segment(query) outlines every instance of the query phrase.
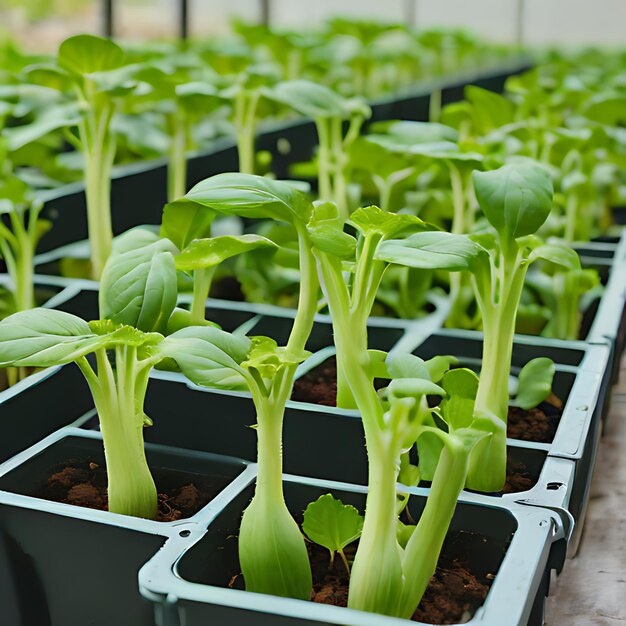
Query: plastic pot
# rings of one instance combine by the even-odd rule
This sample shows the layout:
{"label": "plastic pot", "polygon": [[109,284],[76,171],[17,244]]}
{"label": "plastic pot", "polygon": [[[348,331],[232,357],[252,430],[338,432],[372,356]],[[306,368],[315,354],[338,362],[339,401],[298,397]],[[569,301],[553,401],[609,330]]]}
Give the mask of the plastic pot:
{"label": "plastic pot", "polygon": [[[0,466],[0,528],[4,537],[8,561],[3,562],[13,592],[12,603],[21,618],[15,626],[110,626],[114,624],[150,625],[154,623],[150,606],[142,600],[137,590],[137,571],[164,543],[166,539],[181,532],[181,526],[192,526],[199,513],[187,520],[163,523],[39,499],[30,495],[37,489],[42,472],[74,458],[87,457],[105,463],[100,434],[67,427]],[[246,463],[241,460],[159,446],[147,445],[147,457],[152,470],[180,473],[186,480],[190,475],[220,475],[215,485],[218,490],[242,481],[246,485]],[[226,492],[222,490],[204,509],[218,505]],[[37,621],[29,621],[32,608],[36,608]]]}
{"label": "plastic pot", "polygon": [[[230,577],[239,572],[236,541],[235,537],[243,510],[251,498],[253,487],[251,484],[219,511],[212,511],[205,521],[206,530],[195,528],[187,541],[177,537],[170,541],[139,573],[140,592],[154,603],[159,626],[192,626],[210,624],[258,626],[320,626],[340,624],[344,626],[397,626],[417,623],[354,610],[226,588]],[[469,623],[515,626],[540,625],[543,589],[539,590],[548,565],[548,557],[552,543],[561,537],[558,518],[548,510],[512,504],[483,505],[469,495],[459,501],[451,527],[452,531],[461,530],[481,533],[488,538],[477,552],[468,551],[468,558],[482,572],[498,571],[485,602]],[[327,492],[363,510],[366,489],[341,483],[323,482],[285,475],[284,489],[286,501],[293,514],[301,513],[309,502]],[[419,517],[425,501],[424,490],[415,489],[409,505],[414,516]]]}

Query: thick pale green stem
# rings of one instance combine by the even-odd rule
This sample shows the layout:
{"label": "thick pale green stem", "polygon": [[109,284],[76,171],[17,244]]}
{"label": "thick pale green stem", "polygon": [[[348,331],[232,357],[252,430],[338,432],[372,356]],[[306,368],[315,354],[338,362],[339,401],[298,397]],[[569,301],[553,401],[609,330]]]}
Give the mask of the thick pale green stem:
{"label": "thick pale green stem", "polygon": [[331,177],[331,150],[330,127],[330,119],[323,117],[316,120],[319,144],[318,151],[318,194],[320,199],[326,201],[331,201],[333,196]]}
{"label": "thick pale green stem", "polygon": [[210,290],[213,278],[216,270],[216,266],[207,268],[193,270],[193,298],[191,308],[191,318],[192,322],[198,324],[205,321],[205,317],[206,301],[209,295]]}
{"label": "thick pale green stem", "polygon": [[256,111],[259,98],[259,94],[255,92],[249,92],[243,89],[240,90],[235,99],[235,126],[237,134],[237,141],[239,160],[239,171],[242,173],[255,174],[255,146],[254,148],[256,124],[255,126]]}
{"label": "thick pale green stem", "polygon": [[576,237],[576,230],[579,210],[579,200],[577,195],[573,189],[568,195],[566,202],[566,213],[565,234],[564,236],[566,243],[570,244],[574,242]]}
{"label": "thick pale green stem", "polygon": [[386,442],[383,434],[379,433],[377,440],[368,439],[369,477],[364,526],[351,572],[348,604],[349,608],[397,616],[401,598],[403,576],[400,551],[396,536],[397,521],[396,512],[396,482],[398,467],[395,446],[392,442]]}
{"label": "thick pale green stem", "polygon": [[112,236],[111,210],[110,197],[111,175],[116,146],[115,138],[111,133],[109,128],[113,112],[112,106],[103,106],[102,109],[93,109],[88,116],[78,127],[85,161],[85,182],[89,240],[91,248],[92,278],[98,281],[111,251]]}
{"label": "thick pale green stem", "polygon": [[186,117],[184,111],[179,110],[174,116],[172,123],[172,127],[173,133],[170,141],[170,145],[168,157],[168,171],[167,175],[168,195],[168,201],[171,202],[185,195],[186,191],[186,181],[187,167],[186,154],[188,146],[188,131]]}
{"label": "thick pale green stem", "polygon": [[435,570],[442,546],[455,510],[458,497],[465,483],[468,469],[468,452],[461,446],[446,444],[441,453],[424,510],[416,527],[405,549],[402,560],[404,581],[401,604],[397,616],[410,619],[421,599]]}
{"label": "thick pale green stem", "polygon": [[[296,365],[289,365],[280,370],[271,382],[269,392],[264,384],[251,375],[248,381],[257,413],[258,473],[254,497],[243,515],[239,537],[239,556],[246,587],[250,591],[309,600],[312,586],[312,576],[304,538],[285,504],[282,486],[282,434],[285,406],[292,389]],[[310,243],[304,226],[296,224],[299,237],[299,257],[301,278],[298,310],[286,349],[298,355],[304,350],[313,325],[319,285]]]}
{"label": "thick pale green stem", "polygon": [[475,405],[475,412],[491,414],[499,418],[491,437],[478,443],[471,454],[467,485],[471,489],[488,492],[500,491],[503,487],[506,479],[506,429],[509,398],[508,389],[516,316],[527,267],[522,261],[517,251],[501,254],[500,263],[500,292],[496,301],[479,298],[483,322],[483,347],[481,371]]}
{"label": "thick pale green stem", "polygon": [[333,200],[336,204],[342,217],[347,220],[349,216],[349,206],[347,192],[347,184],[345,172],[347,157],[344,151],[343,134],[342,128],[343,120],[339,117],[330,119],[331,131],[331,145],[333,170]]}
{"label": "thick pale green stem", "polygon": [[430,95],[429,104],[429,122],[439,122],[441,117],[442,101],[442,93],[441,89],[434,89]]}
{"label": "thick pale green stem", "polygon": [[136,356],[136,348],[128,346],[116,348],[116,372],[112,369],[105,351],[101,349],[96,353],[98,369],[97,381],[87,376],[93,395],[100,422],[104,446],[108,480],[108,505],[111,512],[150,519],[155,519],[157,511],[157,494],[155,485],[146,461],[143,437],[144,418],[143,413],[143,401],[146,391],[148,378],[140,371]]}

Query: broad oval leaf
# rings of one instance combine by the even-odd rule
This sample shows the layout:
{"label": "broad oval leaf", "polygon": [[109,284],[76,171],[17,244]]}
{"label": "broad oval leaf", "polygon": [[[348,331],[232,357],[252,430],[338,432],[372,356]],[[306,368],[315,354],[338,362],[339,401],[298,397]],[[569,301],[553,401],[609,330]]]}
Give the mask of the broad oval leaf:
{"label": "broad oval leaf", "polygon": [[533,249],[527,260],[531,263],[539,259],[544,260],[570,270],[581,270],[581,265],[579,255],[575,250],[564,245],[554,244],[549,243],[541,245]]}
{"label": "broad oval leaf", "polygon": [[472,175],[476,197],[483,212],[492,225],[504,239],[514,238],[534,234],[547,219],[552,208],[553,196],[553,186],[549,174],[546,169],[537,164],[531,164],[525,161],[506,165],[496,170],[483,172],[475,171]]}
{"label": "broad oval leaf", "polygon": [[68,313],[51,309],[38,308],[16,313],[4,319],[0,324],[0,366],[14,365],[19,366],[45,367],[72,362],[78,358],[87,354],[107,343],[107,337],[94,333],[87,322],[78,317]]}
{"label": "broad oval leaf", "polygon": [[116,44],[110,40],[87,34],[82,34],[68,38],[60,44],[58,55],[58,63],[63,68],[80,75],[116,69],[123,65],[125,56],[124,51]]}
{"label": "broad oval leaf", "polygon": [[518,379],[518,390],[514,399],[510,401],[511,405],[527,410],[537,407],[542,402],[549,396],[552,390],[552,384],[555,372],[555,365],[553,361],[546,357],[538,357],[526,363],[520,372]]}
{"label": "broad oval leaf", "polygon": [[310,540],[328,549],[333,556],[336,551],[342,551],[345,547],[359,538],[362,531],[364,519],[355,507],[343,504],[340,500],[336,499],[330,494],[326,494],[319,497],[316,501],[309,503],[304,512],[304,517],[302,528],[304,532]]}
{"label": "broad oval leaf", "polygon": [[175,258],[176,268],[185,271],[215,267],[227,259],[254,249],[265,248],[278,248],[275,243],[264,237],[252,234],[236,236],[225,235],[207,239],[194,240],[179,254]]}
{"label": "broad oval leaf", "polygon": [[417,217],[412,215],[401,213],[391,213],[383,210],[376,206],[369,206],[360,208],[353,212],[349,219],[349,223],[357,228],[361,233],[365,235],[372,232],[376,232],[388,239],[395,236],[406,233],[421,231],[431,227]]}
{"label": "broad oval leaf", "polygon": [[194,186],[179,202],[192,202],[211,208],[220,213],[252,218],[271,218],[292,223],[296,222],[307,223],[314,207],[308,197],[289,182],[272,180],[261,176],[237,173],[226,173],[208,178]]}
{"label": "broad oval leaf", "polygon": [[444,421],[454,430],[468,427],[472,424],[474,417],[474,407],[478,386],[478,377],[473,371],[466,368],[459,368],[448,371],[444,374],[440,384],[448,396],[441,402],[441,409]]}
{"label": "broad oval leaf", "polygon": [[160,238],[153,232],[140,228],[135,228],[123,234],[114,241],[112,253],[104,268],[100,284],[99,304],[101,317],[117,323],[134,327],[145,332],[165,332],[168,321],[176,305],[177,295],[177,280],[174,256],[177,250],[170,240]]}
{"label": "broad oval leaf", "polygon": [[327,86],[308,80],[290,80],[279,83],[275,86],[264,91],[264,96],[287,105],[302,115],[314,119],[322,117],[331,117],[342,116],[346,114],[346,105],[344,99],[338,94]]}
{"label": "broad oval leaf", "polygon": [[250,339],[244,336],[228,333],[212,326],[192,326],[178,331],[163,340],[157,347],[158,354],[176,362],[182,373],[195,384],[213,388],[247,390],[245,371],[240,364],[246,359],[251,345]]}
{"label": "broad oval leaf", "polygon": [[376,259],[404,266],[426,269],[444,269],[450,271],[473,271],[478,263],[488,262],[488,254],[481,246],[474,242],[468,236],[436,231],[427,231],[412,235],[404,239],[383,241],[378,247],[375,255]]}
{"label": "broad oval leaf", "polygon": [[179,250],[183,250],[192,240],[210,237],[211,233],[211,226],[217,214],[211,209],[200,204],[180,200],[165,205],[162,216],[161,236],[171,240]]}
{"label": "broad oval leaf", "polygon": [[370,127],[371,133],[384,133],[402,143],[406,145],[424,143],[431,143],[444,141],[449,142],[457,142],[459,138],[459,134],[454,128],[440,123],[402,120],[398,121],[387,121],[374,123]]}

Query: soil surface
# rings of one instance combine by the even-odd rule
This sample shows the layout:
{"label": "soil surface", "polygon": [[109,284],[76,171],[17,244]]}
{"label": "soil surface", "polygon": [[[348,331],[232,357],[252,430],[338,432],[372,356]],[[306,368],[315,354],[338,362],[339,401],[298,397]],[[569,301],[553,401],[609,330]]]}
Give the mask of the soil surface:
{"label": "soil surface", "polygon": [[[107,485],[106,468],[91,460],[73,459],[62,464],[51,470],[40,488],[31,495],[47,500],[100,510],[108,510]],[[191,517],[207,504],[221,489],[227,479],[223,477],[199,476],[173,470],[152,470],[158,493],[158,510],[156,521],[169,522]]]}
{"label": "soil surface", "polygon": [[[484,602],[496,572],[479,571],[481,566],[469,564],[468,553],[480,554],[489,539],[481,535],[462,531],[455,531],[448,534],[441,553],[436,571],[418,607],[411,620],[434,624],[455,624],[469,620]],[[324,547],[306,541],[313,574],[313,589],[311,601],[343,607],[347,606],[349,578],[344,564],[339,555],[335,556],[334,563],[330,565],[329,552]],[[351,566],[356,549],[356,543],[345,548],[345,554]],[[229,586],[240,589],[244,588],[242,576],[238,575],[231,579]]]}

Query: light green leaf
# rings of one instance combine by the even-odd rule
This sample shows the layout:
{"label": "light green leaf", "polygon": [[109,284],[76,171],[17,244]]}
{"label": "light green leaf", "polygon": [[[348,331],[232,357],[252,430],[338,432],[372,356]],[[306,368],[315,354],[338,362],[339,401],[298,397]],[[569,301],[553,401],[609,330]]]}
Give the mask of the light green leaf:
{"label": "light green leaf", "polygon": [[104,268],[100,284],[99,302],[101,317],[148,332],[152,331],[165,332],[169,318],[176,306],[177,294],[177,280],[175,264],[173,255],[178,251],[172,242],[142,228],[137,228],[126,232],[114,241],[112,253]]}
{"label": "light green leaf", "polygon": [[179,202],[190,202],[214,209],[217,212],[251,218],[272,218],[290,223],[299,222],[306,224],[311,216],[313,205],[307,196],[288,182],[273,180],[259,176],[237,173],[219,174],[198,183]]}
{"label": "light green leaf", "polygon": [[364,519],[355,507],[343,504],[340,500],[336,499],[330,494],[326,494],[319,497],[316,501],[309,504],[304,512],[304,520],[302,526],[304,532],[310,540],[328,549],[332,557],[337,552],[342,552],[345,547],[359,538],[362,531]]}
{"label": "light green leaf", "polygon": [[405,239],[383,241],[378,247],[375,255],[375,259],[410,267],[426,269],[444,269],[450,271],[456,271],[473,270],[478,263],[488,262],[488,256],[485,250],[465,235],[452,234],[445,232],[432,231],[418,233],[410,236]]}
{"label": "light green leaf", "polygon": [[522,162],[508,164],[496,170],[483,172],[475,171],[472,176],[477,199],[481,208],[488,220],[503,238],[508,239],[534,234],[546,220],[551,211],[553,198],[553,187],[548,171],[539,165]]}
{"label": "light green leaf", "polygon": [[407,214],[399,214],[386,212],[376,206],[368,206],[356,210],[350,215],[349,223],[358,229],[361,233],[366,234],[374,232],[378,233],[388,238],[411,232],[419,232],[430,227],[420,219],[415,216]]}
{"label": "light green leaf", "polygon": [[551,359],[544,357],[541,357],[530,360],[521,370],[518,378],[518,391],[515,398],[509,404],[528,410],[536,407],[548,397],[552,390],[552,384],[555,372],[555,367],[554,363]]}
{"label": "light green leaf", "polygon": [[418,398],[427,395],[437,395],[441,396],[445,395],[445,391],[438,385],[429,380],[421,378],[395,378],[390,383],[388,387],[388,393],[396,398]]}
{"label": "light green leaf", "polygon": [[0,366],[16,365],[21,366],[46,367],[71,362],[107,344],[107,337],[93,333],[87,322],[71,314],[51,309],[36,308],[31,310],[16,313],[4,319],[0,324]]}
{"label": "light green leaf", "polygon": [[75,126],[80,121],[81,117],[79,106],[75,103],[53,106],[43,111],[32,123],[5,129],[3,134],[7,139],[9,150],[15,151],[47,135],[56,130],[67,127]]}
{"label": "light green leaf", "polygon": [[341,96],[327,86],[307,80],[291,80],[279,83],[272,88],[264,90],[264,96],[289,106],[302,115],[314,119],[322,117],[329,117],[344,116],[346,109],[345,101]]}
{"label": "light green leaf", "polygon": [[424,365],[429,372],[430,378],[433,382],[439,383],[446,372],[450,369],[451,365],[455,365],[459,362],[456,357],[448,355],[444,356],[442,355],[438,355],[424,362]]}
{"label": "light green leaf", "polygon": [[211,209],[202,205],[181,200],[166,204],[163,211],[161,230],[161,236],[170,240],[181,250],[187,247],[192,240],[210,237],[211,233],[211,226],[217,214]]}
{"label": "light green leaf", "polygon": [[59,66],[72,72],[81,75],[115,69],[123,65],[125,56],[123,50],[112,41],[92,35],[83,34],[71,37],[62,42],[59,48],[58,57]]}
{"label": "light green leaf", "polygon": [[478,132],[483,134],[492,129],[500,127],[510,123],[514,121],[514,107],[513,103],[501,95],[473,85],[470,85],[465,88],[465,98],[473,105],[472,113]]}
{"label": "light green leaf", "polygon": [[432,143],[444,141],[451,142],[457,142],[459,138],[458,132],[452,127],[442,124],[431,122],[409,121],[403,120],[401,121],[387,121],[374,123],[370,127],[371,133],[384,133],[396,140],[406,145],[425,143]]}
{"label": "light green leaf", "polygon": [[447,394],[440,406],[443,418],[452,430],[469,427],[473,421],[474,406],[478,385],[478,376],[472,371],[465,368],[458,368],[445,373],[440,384]]}
{"label": "light green leaf", "polygon": [[253,369],[257,370],[262,377],[270,379],[274,377],[280,370],[287,366],[293,365],[297,365],[309,357],[311,353],[307,351],[298,352],[288,351],[286,347],[278,347],[276,341],[268,337],[258,336],[250,337],[251,345],[247,357],[240,365],[247,370]]}
{"label": "light green leaf", "polygon": [[233,236],[227,235],[206,239],[193,240],[184,250],[175,257],[176,268],[185,271],[192,271],[196,269],[211,268],[218,265],[228,258],[259,248],[278,248],[276,244],[265,237],[249,234],[250,235]]}
{"label": "light green leaf", "polygon": [[183,374],[197,385],[214,388],[244,390],[248,389],[244,371],[241,365],[247,356],[251,345],[250,339],[244,336],[231,334],[211,326],[193,326],[178,331],[163,340],[157,348],[159,356],[174,360]]}
{"label": "light green leaf", "polygon": [[419,378],[431,381],[430,372],[425,362],[418,356],[408,353],[397,353],[391,352],[386,358],[386,363],[389,374],[392,378]]}
{"label": "light green leaf", "polygon": [[533,249],[528,258],[529,263],[541,259],[570,270],[581,270],[580,258],[575,250],[564,245],[552,244],[543,244]]}

